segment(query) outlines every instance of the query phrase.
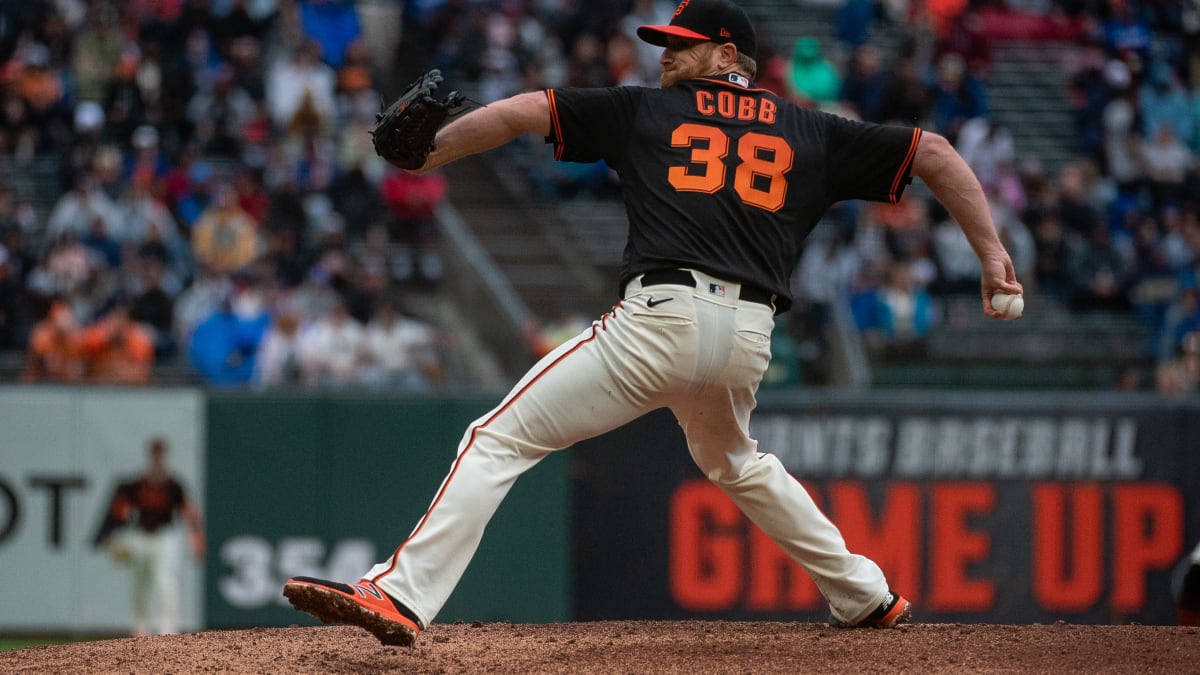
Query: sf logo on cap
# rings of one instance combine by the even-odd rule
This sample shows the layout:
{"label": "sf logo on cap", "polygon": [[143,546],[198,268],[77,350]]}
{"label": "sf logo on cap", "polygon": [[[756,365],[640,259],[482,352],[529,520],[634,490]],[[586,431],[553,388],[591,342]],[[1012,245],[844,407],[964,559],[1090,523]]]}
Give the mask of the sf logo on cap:
{"label": "sf logo on cap", "polygon": [[678,17],[682,12],[686,8],[690,2],[690,0],[682,0],[676,9],[673,16]]}

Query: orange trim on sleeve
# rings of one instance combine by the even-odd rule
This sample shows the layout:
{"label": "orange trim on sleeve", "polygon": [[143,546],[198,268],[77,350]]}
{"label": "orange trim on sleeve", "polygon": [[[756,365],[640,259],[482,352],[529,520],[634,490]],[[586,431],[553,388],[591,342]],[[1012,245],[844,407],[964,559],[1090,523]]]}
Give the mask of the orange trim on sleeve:
{"label": "orange trim on sleeve", "polygon": [[547,89],[546,92],[549,107],[552,126],[552,133],[554,141],[554,160],[560,160],[563,152],[563,141],[560,122],[558,115],[555,95],[553,89]]}
{"label": "orange trim on sleeve", "polygon": [[904,179],[908,174],[916,152],[922,133],[921,128],[914,128],[912,140],[908,151],[894,178],[889,195],[889,202],[895,205],[898,201],[898,197],[899,189]]}

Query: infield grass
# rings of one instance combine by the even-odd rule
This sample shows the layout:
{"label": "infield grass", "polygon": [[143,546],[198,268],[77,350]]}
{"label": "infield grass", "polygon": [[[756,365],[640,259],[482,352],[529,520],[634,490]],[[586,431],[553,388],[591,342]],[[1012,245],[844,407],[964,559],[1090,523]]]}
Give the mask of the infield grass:
{"label": "infield grass", "polygon": [[0,652],[34,646],[87,641],[91,638],[59,635],[48,635],[46,636],[0,636]]}

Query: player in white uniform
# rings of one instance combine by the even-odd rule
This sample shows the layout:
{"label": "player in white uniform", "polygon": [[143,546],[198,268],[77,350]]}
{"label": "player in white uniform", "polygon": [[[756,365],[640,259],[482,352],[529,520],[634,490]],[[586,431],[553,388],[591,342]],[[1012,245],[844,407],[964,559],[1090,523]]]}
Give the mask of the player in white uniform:
{"label": "player in white uniform", "polygon": [[746,13],[727,0],[683,0],[669,26],[643,26],[638,35],[664,48],[662,88],[555,89],[519,95],[466,114],[443,128],[423,171],[503,144],[528,131],[549,137],[559,160],[605,161],[619,173],[631,227],[621,279],[624,297],[610,313],[539,361],[493,410],[471,424],[459,446],[457,458],[423,519],[393,554],[352,585],[299,576],[286,582],[284,592],[294,606],[324,621],[358,624],[387,644],[411,645],[444,605],[475,552],[489,520],[517,478],[550,453],[613,429],[658,408],[669,407],[678,419],[696,464],[748,517],[808,572],[828,600],[834,624],[890,628],[910,617],[911,604],[892,590],[875,562],[848,551],[840,533],[774,455],[761,452],[748,430],[756,392],[769,362],[774,315],[791,304],[787,282],[799,259],[801,242],[833,201],[856,198],[896,202],[912,175],[920,176],[959,222],[982,263],[983,312],[999,319],[989,300],[994,292],[1021,293],[1010,258],[997,236],[980,183],[945,138],[917,129],[864,124],[797,107],[752,84],[756,38]]}
{"label": "player in white uniform", "polygon": [[173,634],[179,631],[179,580],[181,573],[183,543],[181,530],[175,525],[174,517],[177,512],[188,527],[191,552],[198,559],[202,559],[205,542],[199,514],[187,499],[183,487],[169,472],[166,458],[168,447],[165,439],[157,436],[148,442],[149,463],[144,473],[118,486],[107,508],[105,517],[94,541],[97,546],[106,546],[115,561],[129,566],[131,574],[131,601],[134,625],[132,635],[149,635],[152,628],[151,615],[157,615],[157,634]]}

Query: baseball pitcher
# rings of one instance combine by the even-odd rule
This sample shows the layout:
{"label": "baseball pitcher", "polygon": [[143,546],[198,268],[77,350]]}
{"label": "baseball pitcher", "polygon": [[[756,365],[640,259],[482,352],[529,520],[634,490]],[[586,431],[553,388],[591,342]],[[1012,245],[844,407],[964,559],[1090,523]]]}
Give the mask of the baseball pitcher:
{"label": "baseball pitcher", "polygon": [[663,406],[674,412],[696,465],[762,530],[810,574],[829,603],[832,624],[849,627],[892,627],[909,619],[912,605],[893,589],[876,563],[848,550],[841,534],[773,454],[748,435],[757,389],[769,363],[773,317],[793,305],[788,286],[805,238],[833,202],[851,199],[897,202],[914,175],[922,179],[961,226],[982,264],[981,309],[988,317],[1003,317],[991,304],[992,293],[1022,293],[1008,254],[997,236],[980,183],[944,137],[918,129],[867,124],[796,106],[755,85],[757,37],[745,12],[728,0],[682,0],[669,24],[639,27],[640,39],[661,47],[661,87],[559,88],[523,93],[455,117],[461,96],[434,97],[440,75],[430,72],[381,116],[374,135],[378,152],[394,164],[419,173],[500,146],[528,132],[545,136],[558,161],[605,162],[618,173],[630,224],[616,306],[588,328],[541,359],[493,409],[468,427],[449,473],[409,537],[354,585],[304,577],[289,579],[283,591],[294,606],[322,620],[361,626],[386,644],[410,645],[438,614],[477,549],[486,525],[516,479],[548,454],[613,429]]}

